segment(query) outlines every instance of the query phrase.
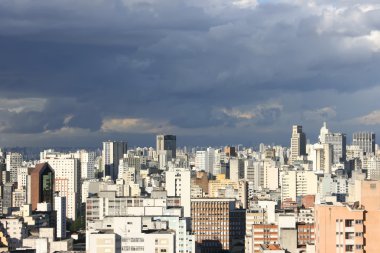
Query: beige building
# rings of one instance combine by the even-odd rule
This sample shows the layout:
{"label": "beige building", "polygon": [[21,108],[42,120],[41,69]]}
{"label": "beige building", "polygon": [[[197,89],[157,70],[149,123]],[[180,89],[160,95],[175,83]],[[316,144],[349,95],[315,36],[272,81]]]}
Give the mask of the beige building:
{"label": "beige building", "polygon": [[109,230],[111,231],[105,231],[102,233],[90,233],[88,237],[89,243],[88,242],[89,246],[88,252],[107,253],[115,253],[116,251],[116,234],[112,232],[114,231]]}
{"label": "beige building", "polygon": [[215,180],[210,180],[208,184],[209,186],[209,197],[219,197],[218,195],[218,191],[222,189],[225,189],[230,186],[235,189],[238,190],[239,188],[237,180],[236,182],[226,178],[225,174],[218,174]]}
{"label": "beige building", "polygon": [[243,208],[247,208],[247,196],[248,192],[247,187],[247,182],[243,179],[239,180],[236,182],[232,180],[228,179],[226,179],[225,174],[218,174],[215,180],[210,180],[208,186],[209,184],[209,197],[212,198],[234,198],[239,201],[239,205]]}

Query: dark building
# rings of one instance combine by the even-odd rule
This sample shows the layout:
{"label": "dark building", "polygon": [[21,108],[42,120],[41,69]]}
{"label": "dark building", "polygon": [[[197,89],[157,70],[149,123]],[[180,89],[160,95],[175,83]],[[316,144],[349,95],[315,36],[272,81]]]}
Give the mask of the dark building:
{"label": "dark building", "polygon": [[53,207],[54,199],[54,185],[55,175],[53,170],[48,163],[42,163],[37,165],[29,171],[30,179],[30,188],[31,186],[30,193],[31,198],[32,210],[37,210],[37,204],[43,202],[50,203]]}
{"label": "dark building", "polygon": [[127,142],[125,141],[106,141],[108,142],[103,142],[103,147],[102,156],[104,167],[104,176],[110,176],[113,180],[117,179],[118,175],[119,167],[119,160],[123,158],[125,153],[126,155],[127,153]]}
{"label": "dark building", "polygon": [[169,158],[176,158],[176,136],[174,135],[157,135],[156,138],[156,150],[159,155],[161,151],[168,151],[169,155]]}
{"label": "dark building", "polygon": [[13,205],[12,200],[12,194],[14,190],[14,186],[13,183],[5,183],[2,188],[3,188],[2,195],[2,204],[3,214],[9,214],[11,213],[11,209]]}
{"label": "dark building", "polygon": [[231,157],[236,157],[236,152],[235,147],[227,146],[224,148],[224,151],[226,155],[226,156]]}

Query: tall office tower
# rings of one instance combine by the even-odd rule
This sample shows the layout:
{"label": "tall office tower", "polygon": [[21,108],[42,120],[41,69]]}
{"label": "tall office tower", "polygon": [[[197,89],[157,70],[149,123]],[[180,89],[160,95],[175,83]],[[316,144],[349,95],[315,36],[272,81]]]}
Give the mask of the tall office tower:
{"label": "tall office tower", "polygon": [[168,161],[169,161],[176,158],[176,136],[174,135],[157,135],[156,138],[156,150],[159,155],[161,151],[169,151],[168,154]]}
{"label": "tall office tower", "polygon": [[5,183],[2,187],[2,206],[3,214],[5,214],[7,215],[11,213],[11,210],[13,206],[12,199],[12,194],[14,190],[14,186],[13,183]]}
{"label": "tall office tower", "polygon": [[51,167],[54,171],[55,175],[55,191],[59,192],[59,196],[66,196],[67,202],[67,210],[66,214],[67,218],[74,220],[78,217],[80,209],[81,199],[81,189],[80,185],[81,177],[81,172],[79,159],[74,158],[70,155],[63,154],[60,156],[47,157],[40,162],[47,162]]}
{"label": "tall office tower", "polygon": [[96,153],[94,152],[89,152],[85,150],[80,150],[75,153],[74,154],[74,158],[78,158],[80,160],[81,168],[81,175],[82,179],[94,179],[95,177],[95,163]]}
{"label": "tall office tower", "polygon": [[191,217],[191,211],[190,213],[191,204],[190,200],[191,196],[191,175],[189,170],[181,168],[176,169],[171,171],[166,171],[166,182],[165,186],[167,193],[167,197],[181,197],[181,205],[183,206],[184,212],[183,217]]}
{"label": "tall office tower", "polygon": [[215,149],[210,147],[208,148],[207,149],[207,157],[206,161],[208,164],[207,168],[208,166],[209,171],[212,175],[216,175],[214,173],[215,155]]}
{"label": "tall office tower", "polygon": [[[6,183],[6,179],[5,175],[7,174],[6,167],[6,165],[5,158],[0,157],[0,185],[1,183],[5,184]],[[9,172],[8,173],[9,175]]]}
{"label": "tall office tower", "polygon": [[202,249],[200,252],[230,252],[231,249],[238,250],[239,245],[244,247],[245,221],[245,209],[235,209],[235,199],[205,198],[199,199],[191,199],[192,230],[196,238],[197,245]]}
{"label": "tall office tower", "polygon": [[329,133],[325,135],[325,142],[323,143],[329,144],[332,146],[333,158],[333,164],[345,162],[346,160],[346,135],[342,133]]}
{"label": "tall office tower", "polygon": [[221,170],[222,160],[224,161],[225,154],[224,153],[223,154],[221,149],[215,149],[214,156],[213,171],[213,175],[217,175],[221,173]]}
{"label": "tall office tower", "polygon": [[235,147],[227,146],[224,148],[224,151],[227,157],[234,157],[236,156],[236,152]]}
{"label": "tall office tower", "polygon": [[[221,157],[219,152],[213,148],[209,147],[206,151],[198,151],[196,152],[195,161],[195,166],[198,170],[202,170],[207,172],[213,175],[215,175],[219,174],[221,170],[220,157]],[[214,171],[216,165],[217,169],[215,170]]]}
{"label": "tall office tower", "polygon": [[244,179],[253,183],[253,186],[256,191],[264,186],[264,163],[261,161],[252,161],[252,163],[250,162],[244,161],[246,162],[245,167],[244,175]]}
{"label": "tall office tower", "polygon": [[60,239],[65,239],[66,237],[66,197],[62,196],[55,196],[54,199],[54,209],[56,212],[56,237]]}
{"label": "tall office tower", "polygon": [[32,206],[32,210],[37,210],[37,204],[43,202],[53,204],[53,196],[55,188],[54,186],[55,180],[55,175],[54,171],[51,166],[47,163],[39,163],[35,167],[29,171],[29,182],[28,188],[30,187],[27,192],[28,194],[28,201]]}
{"label": "tall office tower", "polygon": [[196,151],[195,162],[195,167],[199,170],[206,171],[204,172],[209,172],[208,164],[207,160],[208,154],[207,156],[207,151]]}
{"label": "tall office tower", "polygon": [[123,141],[118,142],[114,141],[106,141],[108,142],[103,142],[102,159],[104,172],[104,176],[111,176],[112,179],[115,180],[117,179],[118,173],[119,164],[119,160],[123,158],[124,154],[127,154],[127,142]]}
{"label": "tall office tower", "polygon": [[6,167],[8,172],[9,170],[10,174],[10,182],[13,183],[17,182],[17,168],[22,166],[23,159],[22,154],[9,152],[6,156]]}
{"label": "tall office tower", "polygon": [[365,152],[366,154],[373,153],[374,155],[375,151],[375,133],[369,132],[355,132],[357,133],[353,133],[353,142],[352,144],[360,147],[364,153]]}
{"label": "tall office tower", "polygon": [[298,125],[293,125],[292,131],[291,144],[291,150],[290,163],[293,164],[298,158],[300,156],[306,155],[306,137],[304,133],[302,131],[302,126]]}
{"label": "tall office tower", "polygon": [[367,179],[376,180],[380,180],[380,157],[376,156],[372,156],[368,157],[364,157],[366,158],[362,160],[365,161],[365,165],[364,165],[367,170]]}
{"label": "tall office tower", "polygon": [[230,181],[238,182],[239,180],[244,178],[244,160],[240,159],[232,158],[234,159],[230,159],[229,164],[230,162],[230,169],[229,178],[232,180]]}

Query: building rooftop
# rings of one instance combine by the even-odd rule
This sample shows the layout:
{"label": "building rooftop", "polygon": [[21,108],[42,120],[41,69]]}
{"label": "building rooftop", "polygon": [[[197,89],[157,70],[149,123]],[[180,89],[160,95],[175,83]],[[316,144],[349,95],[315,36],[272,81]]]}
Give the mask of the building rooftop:
{"label": "building rooftop", "polygon": [[260,245],[261,249],[268,250],[280,250],[283,249],[279,246],[281,245],[274,244],[262,244]]}

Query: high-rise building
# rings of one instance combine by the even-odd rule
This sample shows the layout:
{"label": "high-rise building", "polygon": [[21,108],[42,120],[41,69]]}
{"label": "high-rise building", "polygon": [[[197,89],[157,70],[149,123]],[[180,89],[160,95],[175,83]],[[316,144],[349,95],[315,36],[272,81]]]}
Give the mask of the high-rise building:
{"label": "high-rise building", "polygon": [[2,204],[3,214],[5,214],[7,215],[11,213],[11,210],[13,206],[13,203],[12,194],[14,190],[14,186],[13,183],[5,183],[2,187]]}
{"label": "high-rise building", "polygon": [[290,163],[293,164],[298,158],[298,157],[306,155],[306,138],[305,133],[302,132],[302,126],[298,125],[293,125],[292,131],[291,144],[291,150]]}
{"label": "high-rise building", "polygon": [[208,159],[207,151],[196,151],[195,160],[195,165],[196,169],[200,170],[201,171],[209,172],[208,164],[207,157]]}
{"label": "high-rise building", "polygon": [[168,161],[176,158],[176,136],[174,135],[157,135],[156,138],[156,150],[158,154],[163,151],[169,151],[168,154]]}
{"label": "high-rise building", "polygon": [[353,133],[353,145],[358,146],[361,148],[363,152],[367,154],[371,153],[375,153],[375,133],[369,132],[355,132],[357,133]]}
{"label": "high-rise building", "polygon": [[277,190],[279,186],[279,167],[276,161],[268,159],[265,159],[263,162],[263,187],[270,190]]}
{"label": "high-rise building", "polygon": [[325,143],[317,143],[313,145],[311,145],[310,151],[308,155],[308,160],[312,161],[314,171],[322,171],[325,173],[331,173],[331,169],[333,162],[333,148],[331,144]]}
{"label": "high-rise building", "polygon": [[229,174],[229,178],[232,180],[230,181],[238,182],[239,179],[243,179],[244,177],[244,160],[235,158],[233,158],[229,160],[229,169],[230,167]]}
{"label": "high-rise building", "polygon": [[207,157],[206,161],[208,164],[207,166],[209,171],[212,175],[216,175],[214,173],[215,155],[215,149],[210,147],[208,148],[207,149]]}
{"label": "high-rise building", "polygon": [[80,150],[75,153],[74,154],[74,158],[78,158],[80,160],[81,168],[81,175],[82,179],[94,179],[95,177],[95,160],[96,156],[95,152],[89,152],[85,150]]}
{"label": "high-rise building", "polygon": [[281,172],[281,196],[282,200],[289,199],[296,201],[298,196],[303,196],[317,193],[318,187],[318,178],[314,171],[304,170],[287,170]]}
{"label": "high-rise building", "polygon": [[17,182],[17,168],[21,167],[22,165],[23,159],[22,154],[9,152],[6,156],[6,167],[8,172],[9,170],[10,174],[10,182],[13,183]]}
{"label": "high-rise building", "polygon": [[167,193],[167,196],[172,197],[181,197],[181,204],[184,208],[184,212],[183,217],[190,217],[191,213],[190,214],[191,184],[190,186],[191,178],[190,171],[182,168],[178,168],[171,171],[166,171],[165,176],[166,174],[166,183],[165,185]]}
{"label": "high-rise building", "polygon": [[325,135],[325,143],[332,145],[333,161],[334,164],[346,162],[346,135],[341,133],[329,133]]}
{"label": "high-rise building", "polygon": [[326,204],[316,205],[315,212],[315,238],[316,252],[362,252],[373,253],[378,252],[378,236],[380,232],[380,181],[364,180],[355,180],[354,189],[350,192],[352,200],[358,201],[351,205],[347,204]]}
{"label": "high-rise building", "polygon": [[363,252],[363,243],[364,228],[363,224],[364,216],[364,210],[340,204],[338,205],[333,205],[317,205],[315,211],[315,222],[316,220],[315,234],[316,252]]}
{"label": "high-rise building", "polygon": [[228,157],[234,157],[236,156],[236,152],[235,147],[227,146],[224,148],[225,155]]}
{"label": "high-rise building", "polygon": [[259,189],[263,187],[264,187],[264,162],[262,161],[256,161],[246,160],[245,163],[244,168],[245,166],[244,173],[244,179],[248,181],[253,183],[254,189]]}
{"label": "high-rise building", "polygon": [[58,192],[59,196],[65,196],[67,201],[66,207],[67,212],[66,213],[67,218],[74,220],[78,217],[80,210],[81,200],[81,188],[80,184],[81,180],[81,172],[79,159],[74,158],[70,155],[65,154],[61,154],[50,157],[46,157],[41,162],[48,162],[51,167],[54,171],[55,177],[54,186],[56,192]]}
{"label": "high-rise building", "polygon": [[66,197],[62,196],[55,196],[54,199],[54,209],[56,212],[56,237],[61,239],[65,239],[66,237]]}
{"label": "high-rise building", "polygon": [[32,210],[37,210],[37,204],[43,202],[53,204],[53,197],[55,189],[55,175],[54,171],[51,166],[47,163],[42,163],[38,164],[34,168],[29,171],[30,184],[30,188],[28,191],[28,198],[32,206]]}
{"label": "high-rise building", "polygon": [[205,198],[201,199],[192,199],[191,202],[192,229],[199,247],[204,250],[200,252],[220,252],[229,251],[233,249],[237,251],[238,245],[244,247],[245,221],[245,209],[235,209],[235,199]]}
{"label": "high-rise building", "polygon": [[116,180],[118,176],[119,162],[119,160],[123,158],[124,154],[127,154],[127,142],[123,141],[106,141],[108,142],[103,142],[102,159],[104,172],[103,176],[109,176],[114,180]]}

